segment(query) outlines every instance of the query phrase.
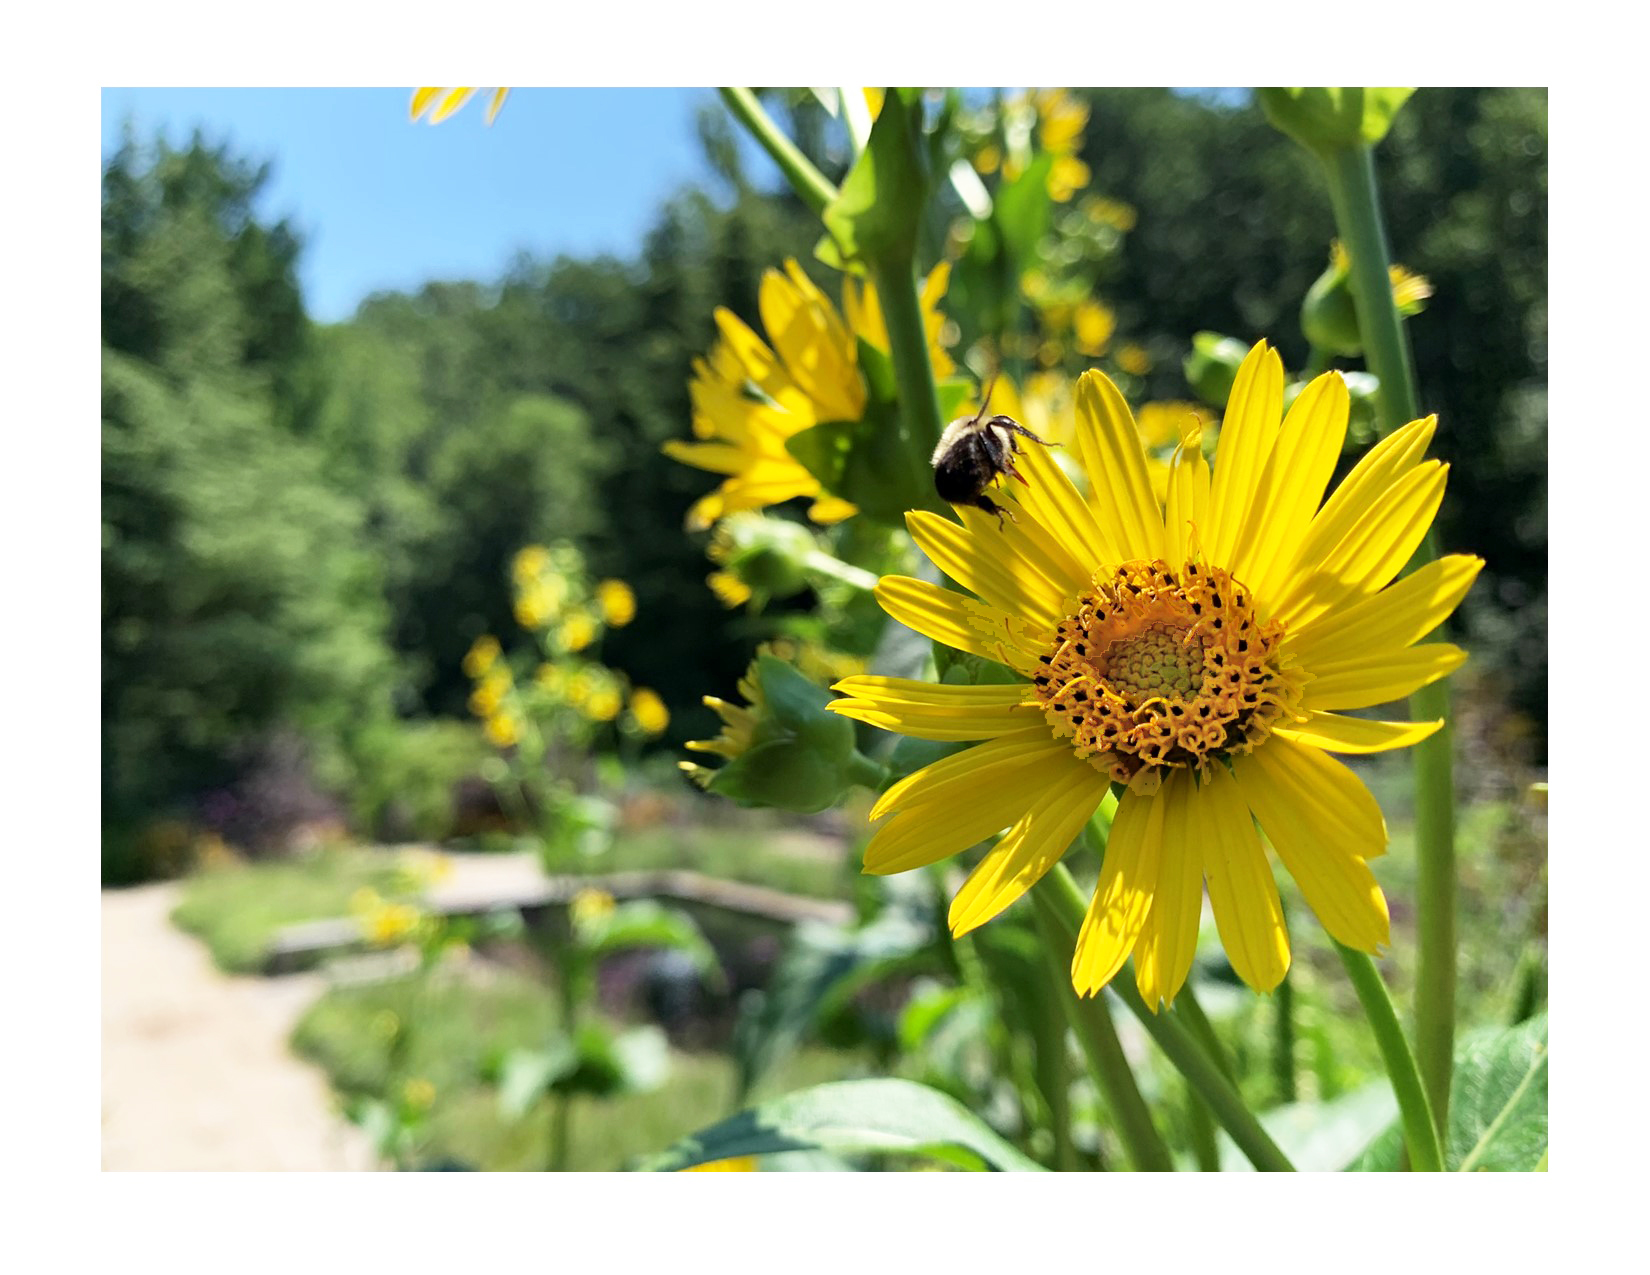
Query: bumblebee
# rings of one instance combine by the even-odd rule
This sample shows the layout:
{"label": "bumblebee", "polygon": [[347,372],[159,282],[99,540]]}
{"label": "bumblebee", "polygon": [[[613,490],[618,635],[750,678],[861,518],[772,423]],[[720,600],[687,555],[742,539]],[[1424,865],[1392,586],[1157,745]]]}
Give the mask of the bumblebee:
{"label": "bumblebee", "polygon": [[1051,445],[1005,414],[985,417],[994,378],[975,417],[957,418],[946,427],[931,458],[936,492],[949,503],[975,507],[997,516],[1000,526],[1005,516],[1013,517],[1012,511],[996,504],[985,492],[993,480],[1002,474],[1027,483],[1013,463],[1020,449],[1015,436],[1023,437],[1045,446]]}

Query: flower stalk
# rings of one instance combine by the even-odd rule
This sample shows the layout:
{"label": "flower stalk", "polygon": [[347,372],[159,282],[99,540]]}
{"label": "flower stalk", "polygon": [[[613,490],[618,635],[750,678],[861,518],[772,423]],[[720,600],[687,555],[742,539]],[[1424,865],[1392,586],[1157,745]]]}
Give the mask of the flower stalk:
{"label": "flower stalk", "polygon": [[[1117,979],[1110,985],[1208,1107],[1215,1118],[1257,1169],[1264,1171],[1293,1171],[1294,1166],[1249,1110],[1202,1043],[1174,1014],[1158,1014],[1148,1007],[1129,979]],[[1087,908],[1083,896],[1063,864],[1055,864],[1032,894],[1051,896],[1043,906],[1051,907],[1060,929],[1064,948],[1074,946]]]}
{"label": "flower stalk", "polygon": [[[1445,728],[1415,746],[1418,954],[1415,1026],[1418,1062],[1440,1138],[1446,1126],[1453,1060],[1456,978],[1456,889],[1452,747],[1447,684],[1441,680],[1412,694],[1409,705],[1416,720],[1445,719]],[[1351,259],[1351,284],[1367,363],[1379,380],[1379,415],[1382,433],[1388,434],[1419,415],[1412,360],[1390,284],[1390,255],[1382,222],[1371,146],[1358,142],[1321,150],[1337,226]],[[1437,558],[1435,535],[1429,529],[1415,565]]]}
{"label": "flower stalk", "polygon": [[1425,1087],[1387,991],[1371,957],[1336,942],[1336,946],[1371,1025],[1398,1102],[1411,1166],[1418,1171],[1435,1172],[1444,1168],[1440,1137]]}
{"label": "flower stalk", "polygon": [[817,216],[838,195],[836,188],[773,122],[749,88],[723,86],[718,91],[731,112],[775,161],[798,196]]}
{"label": "flower stalk", "polygon": [[904,446],[913,475],[913,491],[925,494],[927,507],[953,516],[935,493],[928,463],[945,425],[940,418],[936,384],[922,313],[914,262],[909,255],[871,263],[871,272],[883,309],[898,394]]}

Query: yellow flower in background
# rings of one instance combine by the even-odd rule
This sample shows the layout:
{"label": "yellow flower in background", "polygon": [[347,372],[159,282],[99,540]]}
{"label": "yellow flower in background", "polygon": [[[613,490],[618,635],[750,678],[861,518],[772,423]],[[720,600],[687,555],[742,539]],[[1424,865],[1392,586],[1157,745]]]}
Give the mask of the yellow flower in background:
{"label": "yellow flower in background", "polygon": [[486,719],[484,729],[487,738],[495,745],[502,748],[513,746],[520,740],[520,723],[513,713],[495,712]]}
{"label": "yellow flower in background", "polygon": [[522,628],[532,631],[543,629],[553,617],[554,609],[549,592],[536,583],[521,590],[517,595],[514,606],[514,617]]}
{"label": "yellow flower in background", "polygon": [[[416,121],[428,111],[430,124],[438,124],[462,108],[478,90],[474,88],[452,88],[422,87],[414,90],[410,107],[411,120]],[[510,90],[507,86],[494,89],[486,114],[486,124],[492,125]]]}
{"label": "yellow flower in background", "polygon": [[497,665],[487,672],[473,691],[467,704],[476,716],[485,718],[495,714],[514,685],[507,665]]}
{"label": "yellow flower in background", "polygon": [[[688,528],[702,531],[728,513],[765,507],[799,497],[813,498],[809,517],[828,524],[855,513],[852,504],[830,495],[786,449],[787,439],[822,422],[861,419],[868,400],[858,367],[856,334],[886,350],[888,337],[874,338],[882,317],[873,290],[845,292],[845,304],[854,314],[846,321],[795,260],[787,260],[784,271],[767,270],[759,292],[760,317],[771,346],[724,307],[715,312],[720,335],[708,358],[695,361],[691,389],[694,442],[670,441],[663,450],[676,460],[726,476],[721,486],[689,509]],[[941,274],[938,293],[932,275],[923,290],[925,324],[934,342],[944,321],[935,309],[946,278]]]}
{"label": "yellow flower in background", "polygon": [[1009,907],[1061,857],[1116,781],[1123,784],[1098,884],[1077,942],[1071,977],[1079,994],[1097,994],[1133,954],[1136,981],[1148,1005],[1172,1002],[1191,969],[1205,881],[1223,947],[1240,977],[1259,991],[1275,989],[1289,966],[1289,943],[1262,831],[1329,934],[1349,947],[1374,952],[1389,940],[1388,906],[1368,863],[1387,849],[1382,811],[1360,777],[1330,754],[1369,754],[1416,744],[1442,723],[1374,721],[1345,713],[1402,698],[1458,668],[1466,653],[1450,643],[1420,641],[1457,607],[1483,561],[1452,554],[1391,584],[1420,543],[1442,499],[1447,467],[1423,458],[1436,418],[1413,421],[1373,448],[1325,500],[1347,432],[1350,398],[1338,372],[1311,381],[1284,416],[1282,361],[1261,342],[1238,370],[1212,472],[1198,445],[1181,447],[1171,466],[1165,513],[1152,494],[1138,431],[1122,395],[1102,373],[1086,372],[1077,385],[1077,451],[1093,492],[1083,498],[1045,448],[1028,446],[1020,462],[1029,484],[1005,484],[1017,522],[959,507],[962,526],[925,511],[907,515],[912,536],[945,575],[976,594],[977,600],[913,578],[883,577],[876,594],[890,616],[929,638],[1008,666],[1027,679],[1010,685],[941,685],[874,676],[842,681],[832,711],[919,739],[981,742],[894,783],[872,809],[880,823],[865,851],[867,873],[896,873],[938,862],[1008,828],[952,901],[950,927],[963,935]]}
{"label": "yellow flower in background", "polygon": [[1103,353],[1111,338],[1116,326],[1115,314],[1109,307],[1100,302],[1091,299],[1078,303],[1074,316],[1074,326],[1077,348],[1083,354],[1096,357]]}
{"label": "yellow flower in background", "polygon": [[512,572],[519,584],[535,580],[544,573],[551,563],[551,557],[548,549],[541,545],[534,544],[526,546],[516,552],[512,561]]}
{"label": "yellow flower in background", "polygon": [[1130,205],[1122,201],[1102,196],[1087,196],[1079,205],[1079,209],[1090,221],[1109,225],[1118,230],[1125,233],[1133,229],[1137,223],[1138,212]]}
{"label": "yellow flower in background", "polygon": [[757,1156],[741,1156],[712,1161],[681,1170],[683,1172],[751,1172],[758,1171]]}
{"label": "yellow flower in background", "polygon": [[631,588],[621,579],[605,579],[596,586],[596,597],[605,622],[609,627],[620,628],[629,624],[634,618],[636,611],[636,600]]}
{"label": "yellow flower in background", "polygon": [[1047,184],[1051,199],[1060,203],[1068,202],[1079,191],[1087,187],[1092,177],[1089,167],[1082,161],[1072,156],[1061,156],[1055,160],[1048,175]]}
{"label": "yellow flower in background", "polygon": [[375,946],[390,946],[403,941],[413,935],[423,918],[423,914],[411,904],[388,902],[371,889],[364,887],[351,896],[350,907],[360,926],[364,937]]}
{"label": "yellow flower in background", "polygon": [[575,611],[567,616],[558,628],[556,636],[557,642],[566,650],[572,652],[582,651],[594,641],[597,635],[597,627],[595,619],[585,611]]}
{"label": "yellow flower in background", "polygon": [[[955,365],[941,342],[946,320],[938,305],[948,290],[950,263],[941,261],[927,276],[919,290],[920,309],[935,377],[947,377],[955,371]],[[853,334],[885,352],[891,349],[891,343],[876,288],[868,282],[862,283],[849,274],[843,281],[844,315]]]}
{"label": "yellow flower in background", "polygon": [[1041,148],[1057,155],[1072,153],[1080,144],[1090,113],[1087,103],[1074,95],[1066,88],[1052,88],[1032,91],[1031,101],[1039,117],[1038,138]]}
{"label": "yellow flower in background", "polygon": [[426,1078],[415,1077],[407,1079],[402,1089],[402,1097],[405,1105],[415,1111],[422,1112],[429,1110],[434,1104],[437,1095],[434,1084]]}
{"label": "yellow flower in background", "polygon": [[592,692],[581,705],[581,711],[591,720],[597,722],[610,722],[617,718],[622,708],[622,698],[618,690],[612,687],[600,687]]}
{"label": "yellow flower in background", "polygon": [[707,576],[707,584],[722,605],[729,610],[740,607],[750,600],[753,595],[752,589],[732,571],[718,570]]}
{"label": "yellow flower in background", "polygon": [[1116,355],[1118,365],[1121,370],[1133,376],[1142,377],[1149,373],[1152,367],[1152,361],[1146,350],[1138,344],[1130,343],[1124,345]]}
{"label": "yellow flower in background", "polygon": [[634,689],[630,698],[629,709],[631,717],[638,729],[648,736],[662,735],[669,726],[670,716],[668,709],[659,695],[651,689],[643,687]]}
{"label": "yellow flower in background", "polygon": [[[1394,304],[1402,315],[1409,315],[1419,312],[1423,303],[1433,295],[1433,288],[1428,277],[1411,271],[1401,264],[1391,264],[1389,270]],[[1351,268],[1350,256],[1342,243],[1336,239],[1331,245],[1331,269],[1342,276],[1349,276]]]}
{"label": "yellow flower in background", "polygon": [[473,679],[479,679],[490,670],[501,654],[501,648],[498,640],[490,635],[484,635],[474,642],[461,663],[464,673]]}
{"label": "yellow flower in background", "polygon": [[568,682],[568,675],[560,665],[548,662],[542,662],[534,673],[534,684],[550,695],[559,697],[566,691]]}
{"label": "yellow flower in background", "polygon": [[616,910],[616,901],[613,895],[604,890],[592,887],[579,890],[570,902],[569,911],[571,919],[576,926],[588,926],[606,919]]}
{"label": "yellow flower in background", "polygon": [[997,170],[1002,162],[1002,153],[1000,148],[992,143],[988,143],[975,152],[972,162],[976,171],[982,175],[989,175]]}

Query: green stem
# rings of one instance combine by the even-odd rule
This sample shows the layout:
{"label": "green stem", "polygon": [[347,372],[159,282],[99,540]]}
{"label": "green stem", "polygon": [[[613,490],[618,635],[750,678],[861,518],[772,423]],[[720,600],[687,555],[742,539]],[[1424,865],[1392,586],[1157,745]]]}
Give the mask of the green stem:
{"label": "green stem", "polygon": [[1443,1163],[1441,1144],[1425,1088],[1387,991],[1371,957],[1336,942],[1336,946],[1372,1028],[1398,1102],[1411,1165],[1419,1171],[1442,1171]]}
{"label": "green stem", "polygon": [[802,564],[805,569],[838,581],[865,592],[870,592],[876,587],[879,577],[873,573],[846,562],[822,550],[812,550],[803,555]]}
{"label": "green stem", "polygon": [[[1235,1073],[1211,1024],[1196,998],[1192,984],[1189,979],[1177,995],[1172,1012],[1184,1019],[1188,1029],[1201,1044],[1224,1078],[1235,1087],[1236,1083]],[[1212,1172],[1219,1170],[1218,1144],[1215,1140],[1212,1115],[1207,1105],[1194,1089],[1189,1092],[1191,1127],[1193,1146],[1201,1171]]]}
{"label": "green stem", "polygon": [[1286,973],[1274,994],[1273,1071],[1279,1102],[1284,1104],[1296,1102],[1297,1097],[1295,1062],[1294,1000],[1291,977]]}
{"label": "green stem", "polygon": [[944,428],[940,415],[936,385],[922,313],[914,263],[908,258],[870,263],[889,338],[899,401],[902,442],[916,484],[913,490],[926,493],[931,509],[950,513],[934,493],[929,460]]}
{"label": "green stem", "polygon": [[[1293,1165],[1262,1127],[1194,1034],[1173,1014],[1158,1014],[1149,1009],[1129,979],[1117,978],[1110,985],[1210,1109],[1211,1113],[1258,1170],[1269,1171],[1293,1171]],[[1046,877],[1052,889],[1063,937],[1068,945],[1074,945],[1086,908],[1082,895],[1063,864],[1056,864]]]}
{"label": "green stem", "polygon": [[767,115],[757,98],[748,88],[724,87],[719,92],[730,111],[773,158],[798,196],[817,216],[837,195],[837,190]]}
{"label": "green stem", "polygon": [[1078,998],[1071,983],[1068,965],[1062,954],[1070,948],[1070,937],[1064,926],[1059,902],[1049,887],[1040,887],[1032,891],[1044,954],[1061,996],[1067,1018],[1077,1035],[1098,1091],[1103,1094],[1116,1120],[1120,1136],[1136,1169],[1143,1171],[1172,1171],[1173,1159],[1156,1128],[1122,1048],[1105,997]]}
{"label": "green stem", "polygon": [[[1440,1138],[1446,1126],[1453,1059],[1456,978],[1456,888],[1451,730],[1447,725],[1415,748],[1418,957],[1416,1004],[1417,1056]],[[1356,144],[1323,153],[1337,226],[1351,261],[1351,284],[1367,361],[1380,383],[1379,404],[1382,433],[1389,433],[1419,415],[1413,368],[1400,316],[1393,301],[1389,277],[1390,257],[1381,217],[1371,147]],[[1410,708],[1416,720],[1447,719],[1450,706],[1446,684],[1436,683],[1411,695]],[[1430,531],[1416,560],[1423,563],[1437,557],[1435,538]]]}

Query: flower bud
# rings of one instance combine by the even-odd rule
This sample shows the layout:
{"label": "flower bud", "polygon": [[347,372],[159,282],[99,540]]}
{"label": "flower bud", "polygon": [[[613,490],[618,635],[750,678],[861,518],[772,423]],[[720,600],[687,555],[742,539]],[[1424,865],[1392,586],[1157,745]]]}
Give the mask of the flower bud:
{"label": "flower bud", "polygon": [[768,806],[799,813],[816,813],[836,805],[855,784],[873,785],[881,779],[881,768],[857,752],[853,722],[826,709],[834,696],[771,654],[761,650],[738,686],[747,703],[743,707],[706,696],[705,703],[720,716],[724,729],[715,740],[688,742],[687,748],[723,756],[728,763],[715,771],[686,762],[680,764],[704,789],[728,797],[745,806]]}
{"label": "flower bud", "polygon": [[[1338,241],[1332,244],[1329,265],[1309,289],[1302,306],[1301,319],[1303,333],[1315,348],[1332,354],[1350,356],[1361,354],[1363,344],[1350,283],[1350,256]],[[1432,291],[1429,281],[1399,265],[1389,267],[1394,303],[1402,316],[1407,317],[1420,312]]]}
{"label": "flower bud", "polygon": [[1250,350],[1239,340],[1217,333],[1204,331],[1194,335],[1192,352],[1183,363],[1187,383],[1203,402],[1224,410],[1238,369]]}
{"label": "flower bud", "polygon": [[1272,125],[1315,152],[1360,144],[1374,145],[1384,138],[1397,111],[1413,92],[1413,88],[1342,87],[1338,88],[1263,88],[1256,91],[1262,107]]}
{"label": "flower bud", "polygon": [[717,525],[707,554],[721,569],[711,577],[711,586],[728,607],[749,600],[760,609],[769,599],[791,597],[808,585],[806,562],[819,549],[814,534],[800,524],[751,512],[741,512],[724,517]]}

